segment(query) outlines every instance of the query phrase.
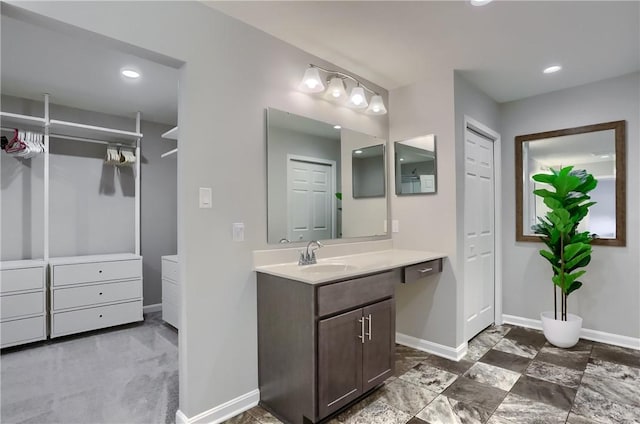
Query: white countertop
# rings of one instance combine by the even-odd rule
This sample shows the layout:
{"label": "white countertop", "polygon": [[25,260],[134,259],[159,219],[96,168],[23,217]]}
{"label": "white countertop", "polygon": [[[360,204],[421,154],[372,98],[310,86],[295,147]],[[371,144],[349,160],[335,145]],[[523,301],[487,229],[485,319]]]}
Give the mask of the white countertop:
{"label": "white countertop", "polygon": [[257,266],[253,269],[258,272],[311,284],[318,284],[336,280],[356,277],[362,275],[389,270],[432,260],[447,257],[445,253],[409,250],[391,249],[393,250],[376,251],[351,255],[322,258],[322,251],[316,253],[320,256],[317,261],[318,265],[326,265],[335,264],[338,269],[340,264],[345,266],[341,269],[317,272],[313,270],[314,265],[300,266],[296,262]]}

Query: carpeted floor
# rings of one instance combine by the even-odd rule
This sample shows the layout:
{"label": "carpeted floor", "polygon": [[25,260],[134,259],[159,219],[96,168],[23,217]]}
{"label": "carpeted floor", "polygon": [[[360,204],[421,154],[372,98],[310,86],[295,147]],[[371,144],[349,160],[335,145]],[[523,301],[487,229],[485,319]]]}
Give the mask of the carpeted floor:
{"label": "carpeted floor", "polygon": [[145,315],[145,322],[33,344],[23,347],[4,349],[0,358],[0,422],[8,424],[21,423],[110,424],[137,423],[152,424],[173,423],[178,405],[178,331],[163,323],[159,312]]}

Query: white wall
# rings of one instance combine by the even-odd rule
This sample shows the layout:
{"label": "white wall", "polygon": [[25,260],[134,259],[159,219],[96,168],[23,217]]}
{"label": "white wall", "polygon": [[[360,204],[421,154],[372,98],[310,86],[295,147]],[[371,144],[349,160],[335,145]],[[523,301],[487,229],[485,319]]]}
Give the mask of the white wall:
{"label": "white wall", "polygon": [[353,198],[352,167],[352,152],[356,149],[382,144],[386,144],[386,137],[380,138],[343,128],[341,132],[342,182],[342,234],[344,238],[377,235],[384,235],[386,231],[384,225],[387,215],[387,198]]}
{"label": "white wall", "polygon": [[397,286],[397,332],[454,348],[460,344],[456,336],[456,322],[457,316],[456,301],[458,293],[456,239],[456,180],[455,157],[456,153],[454,119],[454,79],[452,70],[438,69],[418,83],[391,91],[389,112],[390,124],[389,175],[395,175],[393,160],[394,154],[393,142],[422,135],[435,134],[437,141],[438,190],[436,194],[407,196],[397,196],[394,191],[390,192],[392,218],[399,221],[400,232],[393,234],[394,248],[427,250],[446,253],[448,257],[444,262],[443,272],[409,285]]}
{"label": "white wall", "polygon": [[627,247],[594,246],[592,260],[583,279],[584,286],[569,297],[569,311],[581,315],[584,320],[582,327],[632,337],[640,337],[640,270],[639,181],[640,169],[637,165],[640,155],[639,139],[640,95],[640,72],[591,84],[559,91],[501,105],[503,132],[503,185],[504,303],[504,313],[539,320],[539,312],[552,309],[553,301],[551,274],[548,263],[536,253],[543,246],[538,243],[515,243],[514,136],[618,120],[627,120],[627,209]]}
{"label": "white wall", "polygon": [[[264,108],[273,107],[327,122],[338,122],[356,131],[387,138],[388,117],[369,116],[297,91],[296,87],[307,65],[312,62],[324,67],[333,66],[196,2],[23,2],[20,7],[125,43],[116,43],[119,48],[143,47],[147,51],[133,50],[137,53],[168,63],[185,62],[180,73],[179,123],[180,131],[180,152],[178,158],[178,246],[183,284],[182,323],[180,334],[180,410],[190,417],[257,389],[256,280],[252,268],[252,250],[266,248],[266,222],[267,202],[265,185],[252,183],[264,180],[266,172]],[[213,187],[213,209],[198,209],[198,187]],[[246,189],[240,190],[228,180],[240,164],[246,167]],[[232,242],[232,222],[245,222],[245,243]]]}

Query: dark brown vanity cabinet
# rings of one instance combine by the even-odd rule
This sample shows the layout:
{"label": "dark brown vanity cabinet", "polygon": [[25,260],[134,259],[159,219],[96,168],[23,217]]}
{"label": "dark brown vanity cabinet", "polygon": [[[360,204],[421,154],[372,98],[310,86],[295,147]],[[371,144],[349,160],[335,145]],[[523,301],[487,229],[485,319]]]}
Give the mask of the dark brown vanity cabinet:
{"label": "dark brown vanity cabinet", "polygon": [[294,424],[317,422],[362,396],[394,374],[395,318],[394,284],[400,279],[397,272],[384,272],[369,276],[315,285],[258,273],[258,335],[260,404],[283,421]]}

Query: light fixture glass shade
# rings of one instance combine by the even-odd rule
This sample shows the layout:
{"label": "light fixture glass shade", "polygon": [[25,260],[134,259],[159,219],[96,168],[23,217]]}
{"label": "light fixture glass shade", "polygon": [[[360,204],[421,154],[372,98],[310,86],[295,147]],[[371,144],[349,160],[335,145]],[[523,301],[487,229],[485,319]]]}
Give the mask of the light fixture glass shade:
{"label": "light fixture glass shade", "polygon": [[299,85],[299,89],[304,92],[311,93],[316,93],[324,91],[325,87],[320,76],[318,68],[313,67],[309,67],[306,71],[300,84]]}
{"label": "light fixture glass shade", "polygon": [[346,91],[344,82],[342,78],[336,76],[331,79],[328,86],[326,96],[331,99],[338,100],[344,99],[346,96]]}
{"label": "light fixture glass shade", "polygon": [[367,108],[368,104],[365,93],[363,87],[357,86],[352,89],[349,99],[348,106],[356,109],[360,109]]}
{"label": "light fixture glass shade", "polygon": [[379,95],[373,95],[366,111],[367,114],[376,115],[383,115],[387,113],[387,110],[384,104],[383,98]]}

